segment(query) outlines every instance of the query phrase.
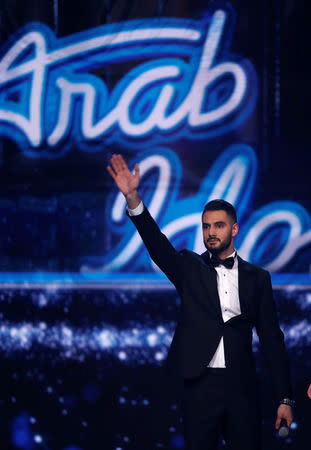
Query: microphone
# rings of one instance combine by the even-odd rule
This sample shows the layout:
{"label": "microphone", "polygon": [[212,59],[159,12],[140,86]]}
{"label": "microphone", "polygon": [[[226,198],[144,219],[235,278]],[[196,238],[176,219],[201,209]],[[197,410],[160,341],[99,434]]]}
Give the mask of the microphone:
{"label": "microphone", "polygon": [[280,426],[278,430],[278,436],[281,438],[286,438],[289,434],[289,428],[285,419],[282,419],[281,422]]}

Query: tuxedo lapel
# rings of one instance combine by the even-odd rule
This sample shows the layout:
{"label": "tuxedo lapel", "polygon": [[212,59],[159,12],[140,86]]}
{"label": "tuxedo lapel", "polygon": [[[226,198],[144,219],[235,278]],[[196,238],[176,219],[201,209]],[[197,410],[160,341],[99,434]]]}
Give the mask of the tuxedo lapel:
{"label": "tuxedo lapel", "polygon": [[241,310],[241,315],[248,315],[249,311],[249,297],[251,290],[251,285],[253,281],[250,272],[250,266],[248,263],[238,256],[238,278],[239,298]]}
{"label": "tuxedo lapel", "polygon": [[223,322],[222,312],[221,311],[220,300],[218,292],[217,281],[217,273],[215,269],[210,263],[210,259],[208,251],[207,251],[201,255],[206,267],[206,275],[208,278],[207,283],[208,297],[214,306],[217,315],[221,322]]}

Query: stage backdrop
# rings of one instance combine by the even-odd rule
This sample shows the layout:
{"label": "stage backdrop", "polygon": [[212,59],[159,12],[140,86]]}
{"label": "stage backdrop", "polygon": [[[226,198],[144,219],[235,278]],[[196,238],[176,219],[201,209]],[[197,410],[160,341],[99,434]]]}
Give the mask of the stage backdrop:
{"label": "stage backdrop", "polygon": [[166,277],[155,267],[127,216],[124,198],[118,193],[106,169],[112,153],[122,153],[132,169],[139,162],[141,173],[141,196],[161,228],[177,249],[187,248],[202,254],[201,212],[207,200],[223,197],[236,206],[240,229],[235,245],[242,258],[271,271],[275,296],[291,362],[297,407],[291,434],[286,441],[277,440],[273,431],[276,407],[256,336],[254,343],[262,385],[264,449],[308,449],[307,436],[311,405],[305,394],[311,378],[311,259],[310,92],[306,54],[308,47],[304,10],[301,2],[193,1],[100,1],[2,0],[0,7],[0,227],[1,231],[0,274],[0,362],[1,449],[86,449],[143,450],[184,448],[178,398],[179,388],[166,378],[162,369],[178,314],[178,297]]}

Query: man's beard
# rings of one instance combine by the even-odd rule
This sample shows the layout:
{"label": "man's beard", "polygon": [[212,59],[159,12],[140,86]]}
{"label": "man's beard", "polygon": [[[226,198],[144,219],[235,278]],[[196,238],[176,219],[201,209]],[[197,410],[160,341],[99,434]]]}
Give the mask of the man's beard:
{"label": "man's beard", "polygon": [[208,246],[208,241],[204,241],[204,244],[207,250],[212,254],[216,256],[220,255],[218,254],[226,250],[230,247],[232,241],[232,237],[231,235],[227,235],[229,236],[218,246],[220,247],[214,248],[212,246],[212,248]]}

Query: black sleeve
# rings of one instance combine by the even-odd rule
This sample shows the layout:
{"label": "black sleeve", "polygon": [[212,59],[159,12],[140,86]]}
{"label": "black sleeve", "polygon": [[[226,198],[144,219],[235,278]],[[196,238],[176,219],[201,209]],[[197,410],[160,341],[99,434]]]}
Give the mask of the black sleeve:
{"label": "black sleeve", "polygon": [[147,208],[144,205],[144,211],[140,214],[135,216],[131,216],[127,213],[134,224],[144,243],[148,251],[150,256],[155,263],[166,275],[178,289],[180,286],[180,282],[182,278],[183,266],[183,261],[182,253],[178,252],[172,245],[164,234],[160,230],[158,226],[150,214]]}
{"label": "black sleeve", "polygon": [[285,398],[292,398],[292,392],[290,380],[290,373],[288,360],[284,342],[284,335],[280,328],[275,303],[273,297],[273,293],[270,275],[267,271],[260,272],[260,298],[259,311],[256,329],[260,342],[264,357],[267,363],[277,395],[279,401]]}

